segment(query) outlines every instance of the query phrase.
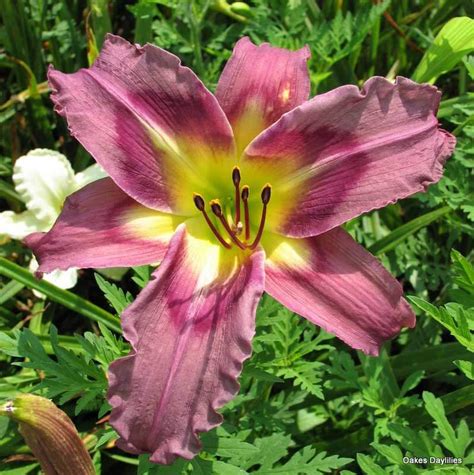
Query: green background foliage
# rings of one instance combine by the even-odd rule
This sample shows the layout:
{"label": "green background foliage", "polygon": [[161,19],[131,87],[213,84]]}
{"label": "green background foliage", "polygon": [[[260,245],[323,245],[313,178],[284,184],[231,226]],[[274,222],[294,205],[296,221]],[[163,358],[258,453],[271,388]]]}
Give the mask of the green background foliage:
{"label": "green background foliage", "polygon": [[[435,84],[444,92],[438,116],[444,127],[457,135],[457,150],[447,164],[444,178],[429,190],[381,210],[368,213],[346,224],[346,229],[380,259],[401,282],[418,317],[418,326],[386,344],[377,359],[354,351],[265,296],[259,306],[252,358],[245,363],[239,395],[223,409],[224,425],[202,436],[203,452],[190,462],[178,459],[170,468],[149,464],[147,455],[134,457],[115,448],[116,435],[106,421],[110,408],[105,400],[108,364],[128,352],[128,343],[121,338],[119,315],[150,278],[149,266],[131,269],[120,282],[113,283],[93,271],[81,271],[80,283],[70,292],[35,279],[27,269],[31,253],[19,242],[0,238],[0,400],[6,400],[19,392],[32,392],[52,398],[74,421],[92,455],[98,473],[173,475],[192,473],[217,475],[357,473],[376,474],[469,473],[474,460],[471,425],[474,418],[474,269],[472,265],[474,226],[474,92],[474,27],[472,3],[467,0],[324,0],[256,0],[247,2],[155,0],[123,1],[87,0],[0,0],[0,208],[20,211],[25,207],[11,183],[13,161],[34,147],[53,148],[65,154],[78,172],[93,162],[87,152],[68,135],[66,123],[53,112],[45,80],[48,64],[68,73],[91,64],[109,30],[137,43],[151,42],[178,55],[212,90],[236,40],[247,34],[255,43],[267,42],[294,50],[308,43],[313,55],[309,63],[313,96],[344,84],[361,84],[371,76],[403,76]],[[0,473],[21,475],[40,471],[13,422],[0,417]],[[403,457],[463,457],[463,465],[404,465]],[[44,293],[45,301],[34,296],[31,289]]]}

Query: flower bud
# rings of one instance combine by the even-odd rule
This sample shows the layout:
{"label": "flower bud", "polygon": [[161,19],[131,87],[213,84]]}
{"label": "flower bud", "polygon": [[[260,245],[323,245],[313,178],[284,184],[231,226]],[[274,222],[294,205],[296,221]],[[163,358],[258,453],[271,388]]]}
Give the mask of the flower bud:
{"label": "flower bud", "polygon": [[90,456],[70,418],[51,401],[42,397],[30,394],[20,394],[13,400],[9,401],[0,407],[0,415],[5,415],[18,422],[20,431],[31,450],[38,460],[45,475],[94,475],[95,471]]}
{"label": "flower bud", "polygon": [[230,9],[232,12],[245,17],[250,17],[252,16],[252,12],[249,5],[244,2],[234,2],[230,5]]}

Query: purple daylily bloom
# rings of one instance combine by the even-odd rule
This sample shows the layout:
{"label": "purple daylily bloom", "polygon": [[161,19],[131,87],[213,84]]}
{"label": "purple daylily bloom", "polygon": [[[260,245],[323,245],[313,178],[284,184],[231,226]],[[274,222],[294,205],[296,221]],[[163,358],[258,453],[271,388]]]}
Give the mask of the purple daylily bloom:
{"label": "purple daylily bloom", "polygon": [[402,327],[414,327],[415,319],[398,282],[339,226],[346,221],[420,191],[441,178],[444,162],[454,149],[455,138],[440,128],[435,116],[441,95],[435,87],[400,78],[394,84],[380,77],[370,78],[363,87],[343,86],[309,100],[308,48],[293,52],[263,44],[257,48],[246,37],[238,42],[221,76],[215,97],[176,56],[152,45],[136,46],[110,34],[94,66],[69,75],[50,69],[49,78],[57,111],[67,119],[71,132],[111,177],[92,183],[69,197],[57,222],[49,232],[30,235],[27,240],[38,259],[41,272],[78,267],[136,266],[162,261],[148,285],[122,315],[123,331],[133,348],[130,355],[111,364],[108,399],[113,408],[110,421],[121,436],[118,446],[132,453],[150,452],[153,462],[170,463],[178,456],[191,459],[200,449],[198,433],[215,427],[223,420],[217,410],[236,395],[243,361],[250,356],[257,302],[264,291],[301,316],[331,332],[353,347],[376,356],[382,343],[398,334]]}

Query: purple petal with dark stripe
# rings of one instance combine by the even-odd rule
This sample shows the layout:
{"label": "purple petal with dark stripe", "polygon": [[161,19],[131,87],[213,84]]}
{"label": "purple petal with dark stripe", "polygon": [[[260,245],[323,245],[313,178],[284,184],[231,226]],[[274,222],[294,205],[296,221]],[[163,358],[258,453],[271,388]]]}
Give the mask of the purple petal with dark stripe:
{"label": "purple petal with dark stripe", "polygon": [[323,234],[305,239],[281,238],[280,244],[277,237],[273,242],[273,246],[267,246],[266,277],[266,291],[285,306],[327,331],[334,334],[352,347],[376,356],[383,342],[398,335],[402,327],[415,327],[415,317],[409,305],[403,297],[402,287],[379,262],[376,258],[354,241],[350,235],[340,227]]}
{"label": "purple petal with dark stripe", "polygon": [[264,286],[263,252],[256,252],[239,263],[225,250],[219,261],[217,276],[209,280],[215,273],[216,260],[210,258],[202,247],[196,247],[183,224],[172,240],[167,254],[148,285],[122,316],[124,334],[133,346],[132,354],[112,363],[110,367],[108,399],[113,408],[110,423],[121,436],[117,446],[132,453],[152,453],[150,461],[169,464],[177,457],[192,458],[200,449],[198,432],[207,431],[221,423],[223,417],[216,411],[235,396],[239,388],[237,380],[242,368],[242,362],[251,355],[251,341],[254,334],[256,307]]}
{"label": "purple petal with dark stripe", "polygon": [[67,198],[62,211],[55,224],[49,232],[31,234],[25,238],[25,242],[33,251],[40,265],[38,272],[47,273],[59,269],[65,270],[71,267],[82,268],[125,267],[154,263],[160,261],[165,254],[170,237],[180,222],[172,216],[145,208],[127,195],[108,177],[87,185]]}
{"label": "purple petal with dark stripe", "polygon": [[355,86],[343,86],[325,94],[319,95],[287,114],[253,141],[247,149],[242,165],[244,173],[246,166],[256,172],[272,174],[273,193],[286,201],[287,206],[269,215],[269,222],[274,230],[288,236],[303,237],[320,234],[372,209],[380,208],[419,191],[424,191],[429,184],[437,182],[442,176],[444,162],[451,155],[455,145],[455,137],[440,128],[435,115],[439,104],[440,93],[434,86],[417,84],[405,78],[398,78],[395,85],[378,76],[367,81],[361,91]]}
{"label": "purple petal with dark stripe", "polygon": [[220,78],[216,91],[216,96],[231,123],[234,130],[239,151],[244,150],[248,143],[263,130],[279,119],[282,115],[307,100],[310,92],[310,82],[307,64],[310,54],[308,46],[296,51],[292,51],[271,46],[267,43],[257,46],[252,43],[249,38],[245,37],[237,41],[232,55],[225,67]]}
{"label": "purple petal with dark stripe", "polygon": [[179,58],[155,46],[148,44],[143,47],[132,45],[120,37],[108,35],[98,58],[92,67],[72,74],[65,74],[50,68],[48,76],[56,111],[67,119],[70,131],[124,191],[143,205],[165,212],[179,211],[177,201],[184,182],[203,175],[207,169],[222,161],[233,160],[234,146],[232,130],[216,99],[190,69],[182,66]]}

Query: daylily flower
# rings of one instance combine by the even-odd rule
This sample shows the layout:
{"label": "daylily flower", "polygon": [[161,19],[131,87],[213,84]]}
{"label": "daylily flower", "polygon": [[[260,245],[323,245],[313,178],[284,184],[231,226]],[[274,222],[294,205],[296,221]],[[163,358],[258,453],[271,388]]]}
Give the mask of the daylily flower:
{"label": "daylily flower", "polygon": [[[83,171],[75,174],[67,158],[58,152],[47,149],[34,149],[15,161],[12,178],[14,183],[15,189],[25,204],[27,210],[18,214],[11,211],[0,212],[0,236],[5,235],[13,239],[21,240],[31,233],[48,231],[52,226],[59,215],[66,197],[91,182],[106,176],[105,172],[96,163]],[[77,271],[74,267],[67,270],[55,270],[44,275],[44,279],[62,288],[66,289],[74,287],[77,282]],[[39,265],[34,257],[30,262],[30,270],[35,271]],[[35,292],[39,296],[43,295]]]}
{"label": "daylily flower", "polygon": [[255,46],[246,38],[239,41],[220,78],[215,97],[176,56],[152,45],[138,46],[110,34],[94,66],[69,75],[50,69],[49,79],[57,112],[66,118],[72,133],[111,176],[91,184],[69,197],[55,226],[46,234],[34,234],[27,238],[44,272],[72,267],[131,266],[161,261],[149,284],[122,315],[123,331],[133,348],[129,356],[111,363],[108,399],[113,408],[110,421],[121,437],[118,446],[132,453],[152,452],[151,461],[168,464],[177,456],[192,458],[199,449],[198,432],[209,430],[223,421],[217,410],[234,397],[239,388],[237,380],[244,360],[250,356],[257,302],[264,291],[295,312],[368,354],[376,355],[382,342],[398,334],[402,327],[413,327],[416,321],[397,281],[340,227],[345,221],[420,191],[441,178],[443,163],[453,150],[455,139],[440,128],[435,116],[441,95],[435,87],[400,78],[393,84],[380,77],[370,78],[363,87],[343,86],[307,101],[310,85],[306,62],[310,54],[307,47],[293,52],[267,45]]}

